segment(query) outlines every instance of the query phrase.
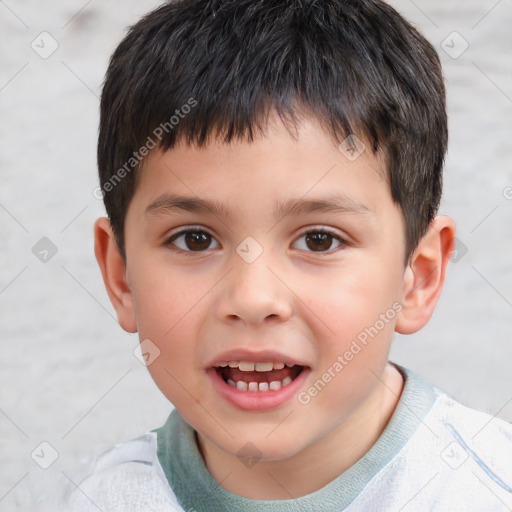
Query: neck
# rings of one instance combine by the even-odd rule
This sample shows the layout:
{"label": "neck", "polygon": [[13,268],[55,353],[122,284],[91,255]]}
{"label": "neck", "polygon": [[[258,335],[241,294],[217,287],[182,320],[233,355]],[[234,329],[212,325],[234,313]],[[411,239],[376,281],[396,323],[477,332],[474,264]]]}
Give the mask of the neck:
{"label": "neck", "polygon": [[386,427],[398,403],[403,386],[402,375],[389,363],[385,369],[378,384],[372,394],[352,415],[325,436],[295,455],[286,459],[275,461],[259,461],[254,466],[244,467],[237,458],[221,450],[202,436],[198,436],[198,443],[207,467],[214,479],[227,491],[253,500],[277,500],[297,498],[318,490],[336,478],[358,461],[375,443]]}

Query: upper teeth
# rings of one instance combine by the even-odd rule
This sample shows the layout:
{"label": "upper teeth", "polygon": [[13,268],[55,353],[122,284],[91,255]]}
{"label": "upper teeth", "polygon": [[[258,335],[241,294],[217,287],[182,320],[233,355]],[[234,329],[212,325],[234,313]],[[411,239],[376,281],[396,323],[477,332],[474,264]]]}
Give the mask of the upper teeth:
{"label": "upper teeth", "polygon": [[294,364],[279,362],[261,362],[239,361],[223,361],[219,363],[216,366],[223,367],[229,366],[231,368],[237,368],[241,371],[251,371],[266,372],[274,370],[272,369],[278,370],[284,368],[285,365],[293,368]]}

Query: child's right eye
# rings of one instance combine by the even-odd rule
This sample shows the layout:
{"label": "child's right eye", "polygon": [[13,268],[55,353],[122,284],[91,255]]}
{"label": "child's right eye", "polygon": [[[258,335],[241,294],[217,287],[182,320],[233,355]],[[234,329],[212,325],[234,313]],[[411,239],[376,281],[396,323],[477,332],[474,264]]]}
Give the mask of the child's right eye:
{"label": "child's right eye", "polygon": [[[213,248],[219,248],[219,245],[209,233],[201,229],[190,229],[182,230],[172,235],[164,244],[168,246],[173,250],[178,250],[186,252],[201,252],[211,248],[210,245],[213,241],[217,245]],[[179,249],[175,249],[173,246],[177,247]]]}

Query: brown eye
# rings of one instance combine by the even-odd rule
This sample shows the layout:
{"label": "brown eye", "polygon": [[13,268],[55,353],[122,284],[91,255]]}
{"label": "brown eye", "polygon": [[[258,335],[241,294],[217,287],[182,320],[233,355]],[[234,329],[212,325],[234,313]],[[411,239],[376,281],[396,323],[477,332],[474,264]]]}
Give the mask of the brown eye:
{"label": "brown eye", "polygon": [[187,230],[176,233],[165,243],[168,245],[173,245],[179,248],[180,250],[188,252],[199,252],[204,251],[210,248],[212,242],[216,243],[218,248],[218,244],[210,234],[201,230]]}
{"label": "brown eye", "polygon": [[297,240],[296,245],[299,249],[310,252],[335,252],[328,250],[338,248],[341,246],[345,245],[345,241],[333,233],[321,230],[317,230],[315,231],[310,231],[305,233]]}
{"label": "brown eye", "polygon": [[203,232],[190,232],[185,235],[184,241],[187,247],[191,250],[195,251],[199,251],[204,250],[208,248],[211,242],[211,237],[207,234]]}
{"label": "brown eye", "polygon": [[306,244],[311,250],[316,251],[324,251],[330,249],[333,243],[333,239],[332,235],[326,233],[319,232],[311,234],[312,233],[306,234]]}

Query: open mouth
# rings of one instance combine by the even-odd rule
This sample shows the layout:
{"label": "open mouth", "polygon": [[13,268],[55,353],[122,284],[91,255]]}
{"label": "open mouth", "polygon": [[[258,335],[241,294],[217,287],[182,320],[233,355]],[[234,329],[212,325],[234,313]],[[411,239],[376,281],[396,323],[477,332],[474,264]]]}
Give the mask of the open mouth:
{"label": "open mouth", "polygon": [[241,391],[256,392],[261,392],[276,391],[289,385],[292,381],[298,377],[305,367],[300,365],[281,362],[260,362],[238,361],[223,361],[213,367],[217,373],[228,385]]}

